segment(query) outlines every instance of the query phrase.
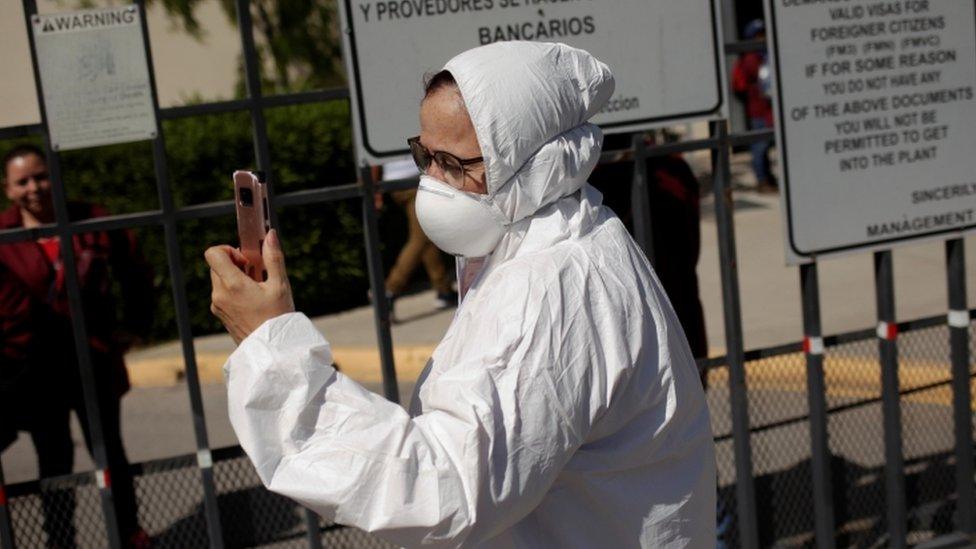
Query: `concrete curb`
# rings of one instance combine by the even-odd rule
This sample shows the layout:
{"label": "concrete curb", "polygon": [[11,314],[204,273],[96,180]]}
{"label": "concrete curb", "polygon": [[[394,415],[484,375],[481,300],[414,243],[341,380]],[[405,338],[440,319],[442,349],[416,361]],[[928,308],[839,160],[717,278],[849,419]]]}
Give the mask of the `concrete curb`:
{"label": "concrete curb", "polygon": [[[170,356],[133,358],[126,361],[131,385],[138,388],[174,386],[184,380],[186,373],[182,355],[177,353]],[[343,373],[361,383],[377,383],[382,381],[379,354],[377,348],[367,347],[342,346],[332,348],[334,358]],[[435,345],[399,346],[393,351],[399,380],[415,380],[423,369],[432,353]],[[196,356],[197,366],[201,383],[223,383],[222,367],[230,354],[229,352],[198,352]]]}
{"label": "concrete curb", "polygon": [[[867,357],[832,357],[825,363],[825,373],[828,380],[828,392],[832,397],[870,398],[879,396],[877,361]],[[747,384],[751,390],[767,390],[803,393],[806,389],[805,369],[792,366],[802,361],[802,353],[791,354],[762,360],[750,364],[747,373]],[[131,385],[139,388],[175,386],[184,380],[186,373],[181,355],[135,359],[128,362]],[[341,346],[332,348],[334,359],[344,374],[363,384],[376,384],[382,381],[378,349],[371,347]],[[394,351],[398,382],[412,382],[418,378],[436,345],[397,346]],[[932,361],[902,360],[899,366],[902,378],[913,387],[947,380],[949,376],[947,365]],[[197,354],[197,362],[201,383],[223,383],[222,368],[230,353],[220,352],[202,352]],[[945,406],[951,406],[951,388],[946,386],[906,396],[909,401]],[[715,369],[709,373],[709,387],[724,386],[728,384],[727,369]],[[976,378],[970,384],[976,392]],[[976,400],[971,405],[976,413]]]}

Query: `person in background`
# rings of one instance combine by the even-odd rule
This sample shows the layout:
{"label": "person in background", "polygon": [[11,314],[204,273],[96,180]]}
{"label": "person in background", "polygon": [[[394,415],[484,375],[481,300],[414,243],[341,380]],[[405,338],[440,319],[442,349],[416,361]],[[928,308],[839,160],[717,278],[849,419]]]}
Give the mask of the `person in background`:
{"label": "person in background", "polygon": [[[386,296],[390,305],[391,318],[395,318],[393,305],[396,299],[405,291],[416,268],[422,263],[426,271],[432,287],[436,293],[436,308],[441,309],[457,306],[457,293],[452,289],[451,280],[446,269],[441,252],[424,233],[418,222],[415,210],[416,188],[411,188],[390,192],[393,202],[403,210],[407,218],[408,236],[393,266],[390,270],[385,281]],[[413,160],[406,159],[387,163],[373,168],[374,180],[388,181],[416,177],[420,175]],[[382,193],[377,192],[374,196],[377,210],[382,208],[383,202]]]}
{"label": "person in background", "polygon": [[[44,377],[40,368],[31,368],[28,359],[34,352],[34,335],[40,328],[29,291],[6,267],[0,264],[0,450],[7,447],[16,440],[18,427],[22,422],[12,420],[20,415],[21,401],[30,402],[45,395],[36,390],[43,386],[41,382]],[[39,467],[44,472],[47,464],[42,462]],[[34,444],[38,447],[39,440],[35,437]]]}
{"label": "person in background", "polygon": [[[135,341],[148,334],[153,321],[154,297],[152,271],[142,256],[134,236],[129,231],[98,231],[74,235],[73,244],[83,303],[98,406],[113,493],[116,514],[125,547],[147,547],[150,539],[137,523],[137,506],[132,475],[121,437],[120,412],[121,397],[130,389],[123,354]],[[16,407],[4,407],[2,423],[30,433],[35,444],[42,478],[72,473],[74,452],[69,420],[71,409],[78,414],[87,447],[92,452],[92,442],[76,356],[61,249],[63,243],[55,236],[33,241],[24,241],[0,246],[0,266],[12,275],[4,283],[13,284],[14,278],[30,295],[30,314],[38,320],[33,329],[31,351],[24,358],[31,387],[25,387],[25,394],[44,394],[43,400],[21,400]],[[43,150],[31,145],[17,145],[3,156],[3,189],[12,206],[0,213],[0,229],[34,228],[55,222],[52,187]],[[45,503],[45,526],[52,546],[74,546],[72,519],[56,518],[50,498]],[[69,219],[77,220],[108,215],[103,207],[83,202],[68,202]],[[117,306],[113,297],[113,282],[120,286],[122,302]],[[0,312],[6,319],[7,309]]]}
{"label": "person in background", "polygon": [[[750,129],[755,130],[773,127],[773,109],[771,95],[771,76],[767,50],[743,53],[737,60],[732,70],[732,89],[744,103]],[[777,193],[778,185],[770,169],[769,152],[771,141],[763,140],[751,144],[752,165],[757,181],[757,191],[761,193]],[[760,19],[756,19],[747,24],[743,32],[744,37],[748,40],[765,41],[765,23]]]}

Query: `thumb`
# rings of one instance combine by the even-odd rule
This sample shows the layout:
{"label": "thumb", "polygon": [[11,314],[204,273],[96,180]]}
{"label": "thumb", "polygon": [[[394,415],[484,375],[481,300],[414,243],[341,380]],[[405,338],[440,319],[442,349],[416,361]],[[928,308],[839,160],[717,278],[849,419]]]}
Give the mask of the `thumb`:
{"label": "thumb", "polygon": [[280,283],[281,282],[286,282],[287,278],[284,255],[280,245],[276,228],[272,229],[265,238],[262,252],[262,256],[268,275],[268,282]]}

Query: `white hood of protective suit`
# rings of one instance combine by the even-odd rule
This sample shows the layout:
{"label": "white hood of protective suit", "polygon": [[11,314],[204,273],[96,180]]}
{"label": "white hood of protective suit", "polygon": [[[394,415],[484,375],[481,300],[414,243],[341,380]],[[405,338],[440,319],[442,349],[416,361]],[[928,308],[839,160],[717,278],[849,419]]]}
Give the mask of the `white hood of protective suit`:
{"label": "white hood of protective suit", "polygon": [[609,99],[614,89],[614,79],[608,67],[588,53],[562,44],[522,42],[500,42],[467,51],[450,60],[445,67],[454,77],[474,126],[485,162],[488,198],[511,223],[520,221],[559,199],[580,190],[598,161],[602,144],[602,132],[598,127],[587,122]]}
{"label": "white hood of protective suit", "polygon": [[586,179],[600,155],[600,130],[586,122],[611,95],[614,81],[607,67],[587,53],[564,45],[515,42],[489,45],[463,53],[445,65],[455,77],[473,121],[486,163],[489,201],[508,221],[506,232],[489,257],[472,261],[479,269],[461,273],[467,294],[416,386],[409,413],[334,370],[328,342],[299,312],[269,320],[241,343],[226,365],[231,423],[264,483],[272,490],[292,497],[330,520],[362,528],[400,546],[477,547],[715,547],[715,462],[708,414],[696,367],[679,323],[645,256]]}

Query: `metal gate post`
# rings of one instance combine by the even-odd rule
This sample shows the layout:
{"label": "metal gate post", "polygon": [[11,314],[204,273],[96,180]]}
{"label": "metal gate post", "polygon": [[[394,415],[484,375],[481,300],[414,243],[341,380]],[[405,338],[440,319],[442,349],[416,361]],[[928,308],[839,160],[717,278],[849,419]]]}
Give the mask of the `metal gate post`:
{"label": "metal gate post", "polygon": [[945,245],[948,283],[948,320],[950,339],[955,441],[957,500],[956,529],[970,536],[976,535],[976,522],[974,486],[974,461],[970,383],[969,328],[971,323],[967,305],[965,253],[964,240],[960,238],[947,241]]}
{"label": "metal gate post", "polygon": [[393,402],[399,402],[399,394],[392,345],[390,311],[386,293],[379,238],[378,226],[373,194],[375,190],[371,169],[368,165],[362,165],[359,170],[362,187],[362,200],[365,243],[375,325],[380,354],[384,393],[385,397]]}
{"label": "metal gate post", "polygon": [[885,490],[889,539],[888,546],[896,548],[905,547],[907,534],[905,496],[904,464],[902,446],[902,435],[897,348],[897,325],[895,319],[895,312],[892,251],[879,251],[874,254],[878,326],[877,330],[880,358],[885,456]]}
{"label": "metal gate post", "polygon": [[[267,126],[261,101],[263,94],[260,77],[259,62],[253,34],[253,26],[250,10],[250,0],[236,0],[236,7],[238,26],[244,59],[245,81],[252,125],[257,169],[264,172],[269,204],[269,215],[272,225],[280,232],[275,199],[274,178],[271,168],[270,151],[267,133]],[[306,524],[306,538],[310,548],[317,549],[321,547],[320,525],[319,516],[307,508],[303,508],[303,513]]]}
{"label": "metal gate post", "polygon": [[302,509],[306,526],[306,539],[309,549],[318,549],[322,548],[321,523],[318,515],[313,511],[306,507],[303,507]]}
{"label": "metal gate post", "polygon": [[210,546],[217,549],[222,548],[224,544],[203,403],[191,324],[175,214],[175,207],[168,175],[164,134],[160,117],[154,65],[145,10],[145,0],[137,0],[150,81],[150,86],[154,115],[158,125],[157,134],[152,143],[154,171],[163,218],[164,233],[167,261],[172,286],[177,325],[185,367],[187,387],[192,416],[198,467],[204,496],[203,506]]}
{"label": "metal gate post", "polygon": [[649,186],[646,164],[647,159],[643,132],[633,134],[632,140],[633,158],[634,164],[633,177],[631,189],[631,207],[633,222],[633,231],[635,239],[639,246],[644,252],[650,264],[655,265],[655,260]]}
{"label": "metal gate post", "polygon": [[730,166],[727,122],[723,120],[710,122],[710,134],[718,140],[717,150],[713,152],[713,187],[722,285],[723,311],[729,379],[730,402],[733,427],[733,442],[736,467],[736,491],[739,540],[742,547],[749,549],[758,548],[760,544],[758,530],[754,480],[752,473],[751,448],[745,368],[733,214],[733,200],[730,179]]}
{"label": "metal gate post", "polygon": [[244,62],[245,81],[253,132],[257,169],[264,172],[267,185],[270,218],[273,226],[278,227],[277,214],[274,202],[274,178],[271,170],[270,153],[267,132],[267,127],[261,102],[263,94],[260,77],[259,61],[253,34],[253,25],[250,10],[250,0],[236,0],[236,12]]}
{"label": "metal gate post", "polygon": [[93,456],[96,468],[95,477],[99,492],[109,546],[114,549],[122,547],[110,478],[101,415],[98,403],[98,391],[91,358],[74,246],[63,244],[73,242],[65,190],[61,174],[59,153],[52,148],[36,49],[31,24],[32,18],[38,14],[35,0],[23,0],[26,29],[29,42],[41,123],[45,130],[43,134],[49,176],[52,186],[52,196],[63,264],[74,343],[80,376]]}
{"label": "metal gate post", "polygon": [[830,453],[827,424],[827,412],[826,391],[824,375],[824,346],[821,329],[819,288],[817,264],[813,262],[800,265],[800,274],[803,311],[804,338],[803,347],[806,359],[807,387],[811,445],[815,530],[816,546],[821,549],[831,549],[835,547],[835,524]]}
{"label": "metal gate post", "polygon": [[12,523],[8,505],[8,500],[6,494],[6,487],[3,474],[2,463],[0,463],[0,548],[5,549],[14,549],[15,545],[14,546]]}

